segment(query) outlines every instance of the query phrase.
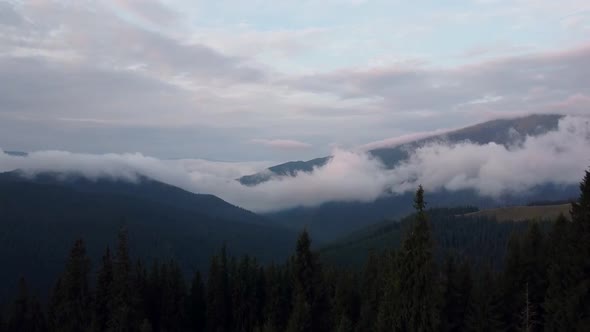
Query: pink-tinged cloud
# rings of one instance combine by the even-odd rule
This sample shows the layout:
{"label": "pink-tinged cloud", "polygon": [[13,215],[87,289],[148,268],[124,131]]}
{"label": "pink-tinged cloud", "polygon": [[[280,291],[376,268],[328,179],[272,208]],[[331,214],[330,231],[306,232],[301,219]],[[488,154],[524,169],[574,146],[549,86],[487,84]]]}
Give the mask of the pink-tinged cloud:
{"label": "pink-tinged cloud", "polygon": [[146,21],[160,25],[170,24],[179,19],[179,14],[168,7],[159,1],[155,0],[112,0],[113,4],[118,7]]}
{"label": "pink-tinged cloud", "polygon": [[440,129],[438,130],[412,133],[390,138],[368,143],[363,145],[358,148],[363,151],[368,151],[381,148],[390,148],[404,144],[427,138],[447,133],[455,129]]}
{"label": "pink-tinged cloud", "polygon": [[293,150],[306,149],[311,148],[311,144],[295,140],[287,139],[253,139],[249,142],[256,144],[260,144],[269,147],[277,149],[286,150]]}

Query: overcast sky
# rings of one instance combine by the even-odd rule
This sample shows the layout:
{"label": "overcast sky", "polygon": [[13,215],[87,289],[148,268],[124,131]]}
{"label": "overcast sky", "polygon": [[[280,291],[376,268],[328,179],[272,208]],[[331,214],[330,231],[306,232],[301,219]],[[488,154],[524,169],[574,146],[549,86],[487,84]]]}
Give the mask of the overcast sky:
{"label": "overcast sky", "polygon": [[138,152],[162,158],[187,157],[234,161],[305,159],[328,154],[335,145],[347,148],[401,135],[457,127],[493,118],[530,113],[590,114],[590,0],[550,0],[392,1],[352,0],[150,1],[146,0],[64,1],[0,1],[0,149],[34,151],[56,149],[87,153]]}

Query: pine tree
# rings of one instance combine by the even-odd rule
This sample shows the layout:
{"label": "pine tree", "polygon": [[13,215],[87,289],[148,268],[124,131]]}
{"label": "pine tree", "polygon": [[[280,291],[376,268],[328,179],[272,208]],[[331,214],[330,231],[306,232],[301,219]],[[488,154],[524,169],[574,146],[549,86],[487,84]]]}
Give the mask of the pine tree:
{"label": "pine tree", "polygon": [[10,309],[10,313],[7,325],[8,331],[25,331],[30,324],[28,317],[30,304],[29,301],[29,293],[27,285],[24,278],[20,278],[18,288],[18,294]]}
{"label": "pine tree", "polygon": [[115,332],[123,332],[132,331],[140,324],[136,320],[134,302],[134,296],[131,281],[131,263],[129,255],[128,240],[127,230],[123,228],[119,232],[117,249],[113,265],[112,316],[108,323],[108,328]]}
{"label": "pine tree", "polygon": [[141,324],[140,327],[139,331],[142,332],[152,332],[153,330],[152,326],[148,319],[144,319]]}
{"label": "pine tree", "polygon": [[91,304],[91,297],[89,285],[90,261],[86,254],[85,244],[80,238],[74,243],[64,272],[54,290],[51,302],[50,315],[51,321],[50,326],[53,331],[81,331],[89,328],[92,315]]}
{"label": "pine tree", "polygon": [[475,332],[492,332],[504,330],[500,308],[500,301],[498,292],[497,283],[489,266],[486,266],[474,286],[472,294],[470,298],[465,320],[465,330]]}
{"label": "pine tree", "polygon": [[526,299],[526,307],[529,314],[534,313],[534,317],[530,314],[527,320],[528,322],[527,326],[529,331],[536,331],[541,330],[544,324],[544,313],[543,306],[547,285],[547,279],[546,275],[547,267],[546,252],[544,236],[537,222],[532,222],[522,244],[523,276],[525,285]]}
{"label": "pine tree", "polygon": [[309,235],[305,229],[298,238],[293,265],[294,296],[293,309],[288,326],[288,331],[296,332],[303,331],[316,331],[318,332],[329,331],[330,327],[329,308],[328,300],[325,292],[326,288],[323,284],[323,280],[322,268],[318,261],[318,257],[312,253],[310,248],[311,242]]}
{"label": "pine tree", "polygon": [[358,288],[356,284],[355,275],[352,271],[344,271],[334,271],[337,276],[336,280],[334,297],[332,305],[333,308],[332,313],[334,320],[334,326],[338,328],[336,329],[349,328],[353,329],[358,319],[360,307],[360,297],[357,292]]}
{"label": "pine tree", "polygon": [[26,283],[24,278],[19,279],[18,294],[11,307],[7,323],[7,331],[39,332],[43,332],[47,331],[47,328],[45,319],[38,297],[35,296],[31,297]]}
{"label": "pine tree", "polygon": [[570,223],[563,215],[560,215],[554,224],[549,236],[547,276],[548,286],[545,297],[543,308],[545,312],[545,330],[554,332],[574,330],[571,314],[568,307],[569,295],[568,293],[571,289],[574,282],[574,278],[572,268],[573,264],[571,260],[573,256]]}
{"label": "pine tree", "polygon": [[538,315],[536,307],[530,300],[529,285],[527,281],[525,285],[524,300],[524,307],[521,312],[520,327],[520,331],[527,332],[537,331],[540,327],[540,323],[538,320]]}
{"label": "pine tree", "polygon": [[518,331],[521,322],[520,315],[524,302],[523,303],[525,286],[523,274],[523,259],[521,255],[522,251],[521,243],[518,234],[513,234],[508,243],[508,249],[502,277],[502,315],[506,331]]}
{"label": "pine tree", "polygon": [[441,322],[440,331],[463,331],[465,328],[465,319],[467,307],[469,301],[472,285],[470,265],[465,262],[458,267],[457,260],[454,256],[448,256],[445,262],[444,271],[444,286],[442,302]]}
{"label": "pine tree", "polygon": [[157,260],[151,263],[152,264],[147,281],[147,287],[145,299],[146,316],[153,329],[160,326],[162,301],[163,283],[163,279],[161,275],[162,268]]}
{"label": "pine tree", "polygon": [[148,286],[147,271],[144,265],[140,259],[138,259],[135,265],[135,268],[133,272],[132,277],[133,297],[136,315],[136,321],[140,321],[143,323],[147,319],[148,311]]}
{"label": "pine tree", "polygon": [[113,264],[110,250],[108,246],[102,258],[102,263],[98,271],[96,281],[94,301],[93,328],[97,331],[106,331],[108,322],[112,319],[113,282]]}
{"label": "pine tree", "polygon": [[205,317],[206,319],[206,310],[205,291],[203,281],[200,272],[197,271],[194,276],[192,281],[189,295],[187,301],[187,313],[190,324],[191,331],[199,332],[204,331],[206,324]]}
{"label": "pine tree", "polygon": [[337,327],[336,331],[339,332],[353,332],[354,330],[354,326],[350,319],[346,316],[342,316],[338,324],[336,325]]}
{"label": "pine tree", "polygon": [[3,313],[4,309],[2,305],[0,305],[0,332],[5,332],[5,324],[4,317]]}
{"label": "pine tree", "polygon": [[259,282],[259,268],[256,260],[245,255],[240,261],[232,278],[232,299],[234,331],[251,331],[256,326],[262,325],[262,320],[258,309],[263,306],[263,294],[264,286],[260,287]]}
{"label": "pine tree", "polygon": [[572,269],[574,277],[572,288],[568,293],[569,297],[568,305],[575,328],[580,329],[584,329],[590,326],[590,225],[590,172],[586,171],[584,179],[580,184],[580,195],[578,201],[573,203],[571,211],[573,236]]}
{"label": "pine tree", "polygon": [[207,284],[207,315],[206,319],[208,332],[223,332],[230,331],[231,327],[231,310],[229,276],[226,248],[224,245],[219,256],[215,255],[211,261]]}
{"label": "pine tree", "polygon": [[164,331],[178,331],[184,328],[184,324],[185,318],[183,313],[186,292],[184,279],[181,271],[177,264],[173,261],[163,266],[166,270],[162,272],[163,281],[162,304],[160,311],[161,313],[160,329]]}
{"label": "pine tree", "polygon": [[381,301],[382,289],[382,280],[381,269],[382,263],[380,257],[374,250],[370,250],[367,260],[364,267],[361,283],[361,305],[359,322],[357,330],[362,331],[368,331],[374,329]]}
{"label": "pine tree", "polygon": [[46,319],[44,314],[43,309],[38,296],[33,296],[29,306],[29,321],[30,323],[27,331],[32,332],[44,332],[48,331]]}
{"label": "pine tree", "polygon": [[433,256],[433,241],[425,210],[424,189],[420,185],[414,198],[414,206],[416,210],[416,218],[410,233],[404,241],[400,253],[399,273],[400,281],[400,297],[399,302],[401,306],[396,322],[400,324],[402,331],[437,331],[439,322],[438,311],[438,287],[435,272],[436,267]]}
{"label": "pine tree", "polygon": [[264,313],[264,323],[263,330],[280,331],[285,331],[291,310],[292,300],[292,294],[291,265],[287,263],[284,267],[278,266],[274,264],[270,264],[266,270],[265,276],[266,280],[266,297]]}
{"label": "pine tree", "polygon": [[401,291],[400,286],[399,265],[399,258],[394,251],[387,252],[380,260],[381,263],[378,271],[379,277],[379,282],[373,286],[378,294],[378,306],[373,313],[376,319],[372,322],[375,330],[383,332],[390,331],[398,331],[402,329],[400,317],[401,313],[400,293]]}

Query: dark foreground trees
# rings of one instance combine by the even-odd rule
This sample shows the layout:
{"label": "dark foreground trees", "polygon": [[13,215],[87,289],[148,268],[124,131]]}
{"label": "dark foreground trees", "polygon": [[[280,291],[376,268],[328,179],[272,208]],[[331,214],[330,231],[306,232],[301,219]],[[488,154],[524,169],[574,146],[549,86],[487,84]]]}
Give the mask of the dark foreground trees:
{"label": "dark foreground trees", "polygon": [[371,253],[362,272],[323,265],[317,253],[312,251],[309,233],[302,232],[296,244],[294,255],[286,263],[261,266],[253,257],[234,258],[224,247],[212,257],[209,270],[202,274],[196,270],[187,284],[186,276],[174,261],[152,262],[149,267],[133,259],[129,252],[127,232],[121,231],[114,253],[107,249],[93,274],[83,240],[74,243],[64,269],[44,305],[35,292],[29,289],[24,278],[20,280],[17,295],[0,315],[0,331],[255,331],[259,332],[280,331],[530,331],[586,331],[590,324],[590,174],[586,173],[580,187],[582,195],[572,205],[571,221],[562,216],[547,230],[532,221],[526,233],[514,235],[508,244],[508,251],[501,271],[484,262],[473,263],[466,258],[450,254],[438,265],[422,187],[416,191],[414,220],[399,249]]}

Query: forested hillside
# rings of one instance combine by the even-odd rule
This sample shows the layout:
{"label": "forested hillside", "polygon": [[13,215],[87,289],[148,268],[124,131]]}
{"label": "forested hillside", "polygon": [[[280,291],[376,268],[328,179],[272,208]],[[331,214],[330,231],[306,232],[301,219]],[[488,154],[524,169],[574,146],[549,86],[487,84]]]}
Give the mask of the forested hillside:
{"label": "forested hillside", "polygon": [[[398,219],[404,217],[412,212],[412,192],[398,195],[386,195],[372,202],[329,202],[313,208],[295,208],[267,214],[267,217],[279,223],[296,230],[306,227],[317,240],[325,243],[333,241],[351,232],[360,230],[386,219]],[[528,192],[517,195],[506,195],[495,198],[481,196],[474,190],[463,190],[451,191],[445,190],[429,193],[429,208],[451,208],[465,206],[475,206],[481,209],[486,209],[504,206],[524,205],[529,202],[538,201],[552,197],[566,200],[575,196],[577,191],[576,186],[559,186],[549,184],[533,188]]]}
{"label": "forested hillside", "polygon": [[[538,224],[541,230],[546,231],[554,220],[510,222],[499,222],[494,219],[483,216],[469,216],[475,208],[436,208],[427,211],[435,245],[435,257],[440,263],[447,255],[455,255],[468,259],[479,267],[485,265],[497,269],[502,266],[509,239],[513,234],[523,234],[532,223]],[[321,248],[322,259],[326,262],[346,267],[358,267],[363,265],[372,251],[378,252],[385,250],[398,249],[403,241],[403,236],[413,225],[415,215],[411,215],[400,220],[386,221],[355,232]]]}
{"label": "forested hillside", "polygon": [[0,282],[7,286],[0,288],[0,297],[15,289],[18,276],[28,276],[28,283],[45,294],[65,261],[65,256],[71,243],[78,238],[84,239],[87,252],[95,268],[106,245],[113,243],[114,236],[122,226],[130,232],[129,247],[134,256],[145,261],[174,259],[187,275],[208,265],[209,257],[225,242],[230,252],[238,255],[247,253],[265,262],[286,258],[296,237],[295,233],[273,224],[257,215],[234,206],[212,195],[197,195],[150,179],[140,178],[136,183],[105,178],[93,181],[80,177],[59,178],[54,174],[43,174],[34,178],[23,178],[14,173],[0,174],[0,249],[3,266],[0,270]]}
{"label": "forested hillside", "polygon": [[571,207],[571,221],[561,215],[546,233],[538,222],[529,223],[525,232],[515,232],[511,235],[501,269],[496,270],[484,261],[476,265],[468,255],[448,253],[441,263],[436,259],[437,245],[422,186],[418,189],[414,198],[415,215],[407,223],[399,248],[371,252],[363,269],[344,269],[325,264],[319,255],[311,250],[311,238],[304,230],[297,241],[293,256],[282,264],[262,265],[248,255],[239,258],[229,255],[225,247],[212,257],[207,271],[195,272],[190,282],[186,281],[177,262],[172,260],[145,262],[130,256],[127,230],[119,231],[117,245],[110,251],[107,247],[95,271],[91,267],[84,240],[76,240],[61,274],[54,283],[48,303],[44,305],[34,291],[27,286],[26,276],[20,280],[17,294],[4,312],[3,329],[17,331],[327,331],[584,331],[590,324],[590,182],[590,172],[586,172],[579,198]]}

